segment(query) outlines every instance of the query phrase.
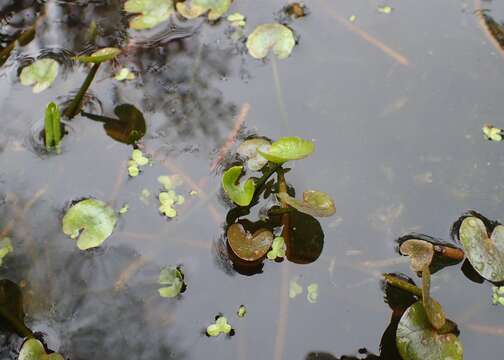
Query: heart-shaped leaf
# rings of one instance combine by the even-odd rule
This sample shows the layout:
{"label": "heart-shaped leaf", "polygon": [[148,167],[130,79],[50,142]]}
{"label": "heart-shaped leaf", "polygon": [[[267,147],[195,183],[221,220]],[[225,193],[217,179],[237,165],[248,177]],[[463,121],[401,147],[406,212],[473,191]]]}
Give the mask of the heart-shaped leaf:
{"label": "heart-shaped leaf", "polygon": [[504,281],[504,225],[498,225],[494,228],[490,238],[485,225],[481,219],[473,216],[469,216],[464,219],[461,224],[459,230],[459,238],[468,259],[475,270],[484,278],[491,281],[496,282]]}
{"label": "heart-shaped leaf", "polygon": [[59,63],[52,59],[47,58],[37,60],[33,63],[23,68],[20,74],[20,80],[22,85],[29,86],[34,85],[32,89],[33,93],[39,93],[48,88],[53,83],[57,76],[59,67]]}
{"label": "heart-shaped leaf", "polygon": [[108,47],[107,48],[103,48],[95,52],[90,55],[83,55],[75,57],[75,60],[85,63],[100,63],[111,60],[118,56],[122,52],[119,48]]}
{"label": "heart-shaped leaf", "polygon": [[116,216],[112,208],[102,201],[94,199],[86,199],[78,202],[70,207],[63,218],[63,232],[68,235],[73,239],[77,239],[77,245],[79,249],[84,250],[100,246],[112,233],[116,222]]}
{"label": "heart-shaped leaf", "polygon": [[434,246],[430,243],[426,241],[417,239],[410,239],[403,242],[400,246],[400,251],[402,255],[409,256],[411,261],[410,268],[411,266],[412,271],[419,272],[426,266],[430,266],[434,255]]}
{"label": "heart-shaped leaf", "polygon": [[230,248],[237,257],[245,261],[255,261],[260,259],[267,253],[271,246],[273,241],[273,234],[268,229],[260,229],[253,233],[247,232],[241,224],[237,223],[230,225],[227,231],[227,238]]}
{"label": "heart-shaped leaf", "polygon": [[177,2],[176,7],[178,12],[184,17],[188,19],[192,19],[197,17],[207,12],[208,12],[208,20],[213,21],[219,19],[229,8],[231,4],[231,0],[186,0],[183,2]]}
{"label": "heart-shaped leaf", "polygon": [[183,279],[184,279],[183,275],[179,268],[175,267],[166,267],[161,270],[159,277],[159,284],[164,285],[164,286],[158,289],[159,293],[161,297],[169,298],[176,297],[181,291],[183,287],[184,283]]}
{"label": "heart-shaped leaf", "polygon": [[126,12],[140,14],[132,18],[129,24],[130,28],[137,30],[150,29],[167,20],[174,11],[173,0],[128,0],[124,5],[124,9]]}
{"label": "heart-shaped leaf", "polygon": [[276,23],[267,24],[259,25],[248,37],[246,45],[251,56],[257,59],[261,59],[267,56],[269,51],[272,50],[275,55],[280,59],[285,59],[290,55],[295,45],[295,40],[293,32],[286,26]]}
{"label": "heart-shaped leaf", "polygon": [[297,137],[284,137],[274,142],[268,150],[264,152],[261,147],[257,149],[258,153],[269,161],[280,164],[290,160],[297,160],[305,158],[315,151],[315,146],[313,142]]}
{"label": "heart-shaped leaf", "polygon": [[431,298],[430,293],[430,289],[431,277],[429,267],[427,263],[422,270],[422,301],[427,317],[432,325],[435,329],[440,330],[444,326],[446,322],[446,318],[443,310],[441,305],[435,300]]}
{"label": "heart-shaped leaf", "polygon": [[247,140],[240,144],[237,150],[237,153],[244,158],[247,159],[247,166],[249,170],[256,171],[261,170],[268,162],[268,160],[259,154],[257,151],[258,148],[262,148],[264,152],[268,150],[271,144],[269,141],[259,138]]}
{"label": "heart-shaped leaf", "polygon": [[292,197],[286,193],[278,193],[277,196],[280,200],[286,203],[297,210],[306,214],[316,217],[326,217],[330,216],[334,214],[336,210],[333,202],[330,196],[326,193],[314,190],[308,190],[303,193],[303,201],[300,201]]}
{"label": "heart-shaped leaf", "polygon": [[249,205],[253,197],[255,190],[255,182],[251,179],[246,180],[243,184],[235,185],[242,173],[243,166],[233,166],[224,172],[222,179],[222,185],[224,190],[231,200],[235,203],[240,206],[245,206]]}
{"label": "heart-shaped leaf", "polygon": [[404,360],[438,360],[442,359],[459,360],[463,360],[463,347],[458,338],[453,333],[439,334],[433,329],[426,315],[422,302],[417,302],[406,310],[399,322],[396,334],[396,341],[397,347],[401,356]]}
{"label": "heart-shaped leaf", "polygon": [[38,340],[34,338],[30,338],[24,342],[22,346],[18,356],[18,360],[65,360],[61,355],[57,353],[53,353],[47,354],[42,343]]}

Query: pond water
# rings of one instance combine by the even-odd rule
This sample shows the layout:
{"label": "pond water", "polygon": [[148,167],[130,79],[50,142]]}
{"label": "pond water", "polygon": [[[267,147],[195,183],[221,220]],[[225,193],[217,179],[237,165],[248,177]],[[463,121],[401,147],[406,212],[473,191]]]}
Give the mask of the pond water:
{"label": "pond water", "polygon": [[[190,21],[174,18],[148,31],[130,31],[122,0],[60,1],[1,0],[0,5],[0,39],[4,48],[18,31],[35,24],[36,35],[29,44],[15,48],[0,69],[0,98],[2,130],[0,134],[0,222],[3,236],[10,236],[15,251],[4,259],[0,275],[21,285],[28,327],[43,334],[48,346],[71,359],[307,359],[330,359],[355,354],[362,348],[379,355],[381,338],[390,321],[391,310],[383,301],[380,279],[383,272],[402,272],[419,281],[409,268],[408,260],[396,254],[394,240],[404,233],[418,232],[449,240],[450,225],[466,210],[475,209],[492,219],[504,219],[504,153],[499,144],[485,141],[480,130],[485,121],[501,127],[503,56],[485,32],[476,8],[490,8],[497,19],[504,18],[504,8],[491,2],[425,0],[420,2],[388,1],[393,10],[389,15],[378,12],[381,1],[307,0],[308,16],[289,22],[299,41],[288,59],[255,60],[229,36],[229,24],[224,20],[212,24],[200,18]],[[225,217],[231,206],[220,189],[221,166],[213,166],[222,148],[234,151],[242,139],[255,134],[275,139],[289,135],[314,140],[317,151],[308,159],[293,163],[286,179],[295,189],[322,189],[335,199],[337,214],[320,220],[324,235],[322,255],[309,264],[265,262],[262,272],[249,276],[238,273],[218,250],[226,231]],[[85,35],[94,20],[97,30],[94,48],[113,46],[128,50],[114,63],[102,64],[84,100],[85,111],[114,118],[114,107],[131,103],[143,113],[148,127],[140,146],[154,160],[138,177],[128,178],[127,163],[133,147],[109,138],[102,124],[77,114],[68,124],[60,155],[45,154],[40,138],[46,104],[52,101],[62,104],[71,100],[85,78],[89,68],[71,61],[71,55],[90,48]],[[433,275],[432,294],[442,303],[448,317],[458,323],[466,359],[501,359],[504,309],[491,305],[491,285],[470,282],[456,265]],[[130,211],[120,217],[113,233],[99,249],[83,252],[61,230],[61,218],[71,202],[87,197],[103,199],[116,209],[127,203]],[[158,175],[183,174],[182,192],[198,191],[197,196],[188,196],[176,219],[168,220],[157,212]],[[21,67],[43,54],[60,61],[60,73],[50,88],[36,95],[18,80]],[[276,20],[285,0],[236,0],[229,11],[247,15],[246,34],[258,25]],[[182,265],[188,289],[176,299],[164,299],[157,294],[159,270],[166,265]],[[206,337],[204,331],[218,313],[224,314],[236,332],[233,337]],[[15,359],[22,339],[2,334],[2,359]],[[125,65],[137,72],[136,80],[121,82],[114,79],[115,71]],[[295,278],[305,289],[302,295],[289,299],[289,281]],[[312,282],[319,286],[317,303],[308,302],[305,287]],[[234,315],[242,303],[248,310],[244,319]],[[148,189],[152,196],[141,198],[142,190]]]}

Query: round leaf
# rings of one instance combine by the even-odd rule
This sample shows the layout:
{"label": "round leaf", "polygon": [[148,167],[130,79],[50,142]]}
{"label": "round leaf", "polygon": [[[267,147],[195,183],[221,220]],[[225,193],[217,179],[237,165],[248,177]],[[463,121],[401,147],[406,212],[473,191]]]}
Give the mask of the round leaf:
{"label": "round leaf", "polygon": [[111,60],[118,56],[121,52],[121,50],[117,48],[109,47],[107,48],[103,48],[97,51],[90,55],[76,56],[75,60],[85,63],[100,63]]}
{"label": "round leaf", "polygon": [[270,49],[271,49],[276,56],[280,59],[288,58],[295,44],[295,40],[293,32],[286,26],[276,23],[267,24],[259,25],[249,36],[246,43],[249,53],[253,58],[260,59],[266,57]]}
{"label": "round leaf", "polygon": [[299,211],[315,217],[327,217],[333,215],[336,211],[334,204],[332,200],[328,194],[323,192],[312,190],[308,190],[303,193],[303,201],[298,200],[292,197],[286,193],[278,193],[277,195],[280,200]]}
{"label": "round leaf", "polygon": [[128,0],[124,5],[124,9],[126,12],[139,14],[130,21],[130,28],[137,30],[150,29],[167,20],[174,11],[173,2],[172,0]]}
{"label": "round leaf", "polygon": [[234,254],[241,259],[247,261],[255,261],[260,259],[267,253],[271,246],[273,241],[273,235],[270,230],[262,229],[258,230],[253,234],[247,232],[241,224],[236,223],[229,226],[227,234],[228,243]]}
{"label": "round leaf", "polygon": [[396,341],[397,347],[402,358],[406,360],[463,360],[463,348],[458,338],[453,334],[438,334],[431,326],[421,302],[417,302],[409,307],[403,315],[398,325],[396,336]]}
{"label": "round leaf", "polygon": [[116,216],[113,209],[108,206],[102,201],[94,199],[85,199],[73,205],[66,213],[63,218],[63,232],[68,235],[73,239],[77,239],[77,245],[79,249],[84,250],[100,246],[111,234],[114,228],[116,221]]}
{"label": "round leaf", "polygon": [[187,0],[183,2],[178,2],[176,5],[177,11],[184,17],[188,19],[192,19],[197,17],[207,12],[208,10],[208,20],[213,21],[219,19],[229,8],[231,4],[231,0]]}
{"label": "round leaf", "polygon": [[258,153],[269,161],[280,164],[290,160],[297,160],[305,158],[315,151],[315,146],[313,142],[297,137],[284,137],[274,142],[269,149],[265,151],[261,148],[256,149]]}
{"label": "round leaf", "polygon": [[47,59],[41,59],[36,61],[30,65],[23,68],[20,75],[20,80],[22,85],[29,86],[33,86],[32,93],[39,93],[46,89],[53,83],[57,76],[58,72],[59,66],[58,62],[52,59],[45,58]]}
{"label": "round leaf", "polygon": [[459,234],[459,238],[468,259],[475,270],[484,278],[491,281],[496,282],[504,281],[504,226],[500,225],[495,227],[489,238],[486,227],[482,220],[476,217],[471,216],[464,219],[460,225]]}
{"label": "round leaf", "polygon": [[400,250],[401,254],[409,256],[411,261],[411,269],[416,272],[420,272],[426,266],[430,266],[434,255],[434,246],[430,243],[426,241],[422,240],[415,239],[411,239],[403,242],[400,246]]}
{"label": "round leaf", "polygon": [[251,179],[246,180],[243,184],[235,185],[240,176],[243,168],[242,166],[234,166],[224,172],[222,179],[222,185],[224,190],[231,200],[235,203],[240,206],[245,206],[249,205],[253,197],[255,190],[255,182]]}

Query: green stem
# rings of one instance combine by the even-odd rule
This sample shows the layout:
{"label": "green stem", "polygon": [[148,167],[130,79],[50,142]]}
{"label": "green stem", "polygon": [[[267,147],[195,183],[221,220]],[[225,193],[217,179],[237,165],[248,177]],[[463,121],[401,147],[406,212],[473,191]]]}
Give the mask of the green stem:
{"label": "green stem", "polygon": [[404,280],[390,274],[384,274],[383,276],[385,281],[391,285],[392,286],[396,287],[412,294],[420,298],[422,298],[422,290],[416,286]]}
{"label": "green stem", "polygon": [[76,116],[79,112],[81,108],[83,99],[97,72],[101,63],[95,63],[88,74],[81,87],[69,106],[65,109],[64,114],[67,118],[71,119]]}
{"label": "green stem", "polygon": [[47,151],[50,151],[54,149],[58,150],[61,139],[61,113],[59,108],[54,102],[48,103],[45,113],[44,125],[45,133],[45,142]]}

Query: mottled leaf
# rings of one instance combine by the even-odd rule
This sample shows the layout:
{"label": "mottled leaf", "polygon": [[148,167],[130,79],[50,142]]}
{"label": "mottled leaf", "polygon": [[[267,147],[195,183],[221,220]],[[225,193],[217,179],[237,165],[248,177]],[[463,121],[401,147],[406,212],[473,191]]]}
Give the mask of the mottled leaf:
{"label": "mottled leaf", "polygon": [[234,254],[239,258],[245,261],[255,261],[263,257],[267,253],[271,246],[273,241],[273,235],[270,230],[260,229],[253,233],[247,232],[241,224],[236,223],[231,225],[230,225],[227,231],[227,237],[228,243]]}
{"label": "mottled leaf", "polygon": [[330,216],[334,214],[336,210],[333,202],[330,196],[326,193],[314,190],[308,190],[303,193],[303,201],[298,200],[292,197],[286,193],[278,193],[277,195],[280,200],[299,211],[315,217],[326,217]]}
{"label": "mottled leaf", "polygon": [[430,243],[426,241],[417,239],[411,239],[403,242],[400,246],[400,251],[402,255],[409,256],[411,261],[410,266],[412,270],[416,272],[420,272],[426,266],[430,266],[434,255],[434,246]]}
{"label": "mottled leaf", "polygon": [[248,37],[246,45],[251,56],[257,59],[261,59],[267,56],[270,50],[280,59],[285,59],[290,55],[295,45],[295,40],[293,32],[286,26],[276,23],[267,24],[259,25]]}

